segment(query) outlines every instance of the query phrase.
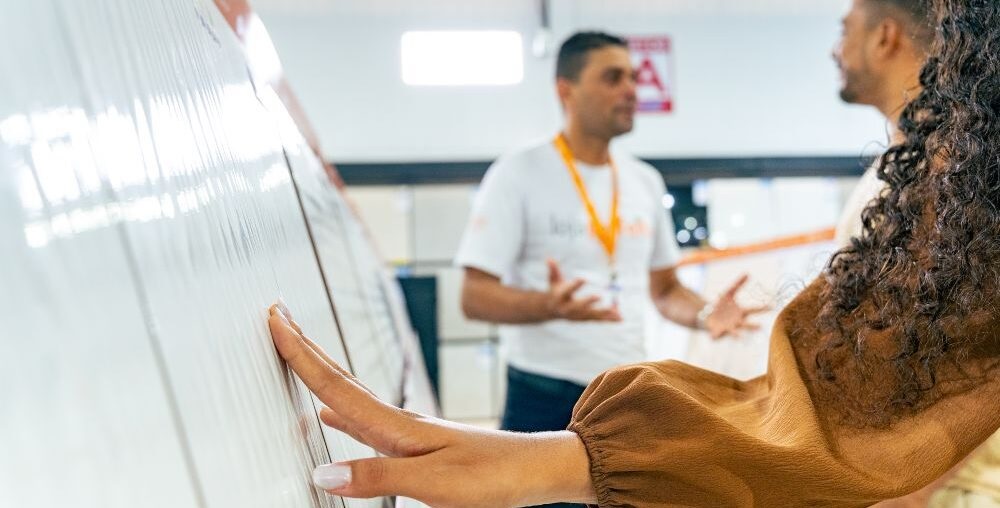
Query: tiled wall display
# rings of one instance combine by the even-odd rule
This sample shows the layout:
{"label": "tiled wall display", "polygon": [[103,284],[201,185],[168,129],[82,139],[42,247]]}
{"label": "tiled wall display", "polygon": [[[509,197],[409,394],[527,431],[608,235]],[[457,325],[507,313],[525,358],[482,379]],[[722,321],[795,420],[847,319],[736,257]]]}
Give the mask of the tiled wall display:
{"label": "tiled wall display", "polygon": [[266,327],[267,306],[281,297],[310,336],[387,401],[434,409],[428,391],[406,366],[419,365],[397,294],[366,231],[334,186],[266,81],[251,82],[245,51],[214,2],[169,0],[142,3],[114,0],[83,3],[59,0],[48,2],[0,2],[0,37],[6,49],[0,56],[0,231],[0,316],[8,333],[0,343],[0,451],[0,507],[43,508],[69,503],[77,507],[386,507],[389,499],[341,500],[312,487],[309,474],[317,464],[374,455],[372,450],[319,423],[314,399],[278,357]]}

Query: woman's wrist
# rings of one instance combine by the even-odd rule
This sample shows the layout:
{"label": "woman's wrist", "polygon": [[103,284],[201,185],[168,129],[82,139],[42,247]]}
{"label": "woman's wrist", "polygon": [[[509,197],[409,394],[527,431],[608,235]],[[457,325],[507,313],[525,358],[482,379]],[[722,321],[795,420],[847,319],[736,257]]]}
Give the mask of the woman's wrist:
{"label": "woman's wrist", "polygon": [[558,431],[533,434],[525,434],[531,441],[526,450],[526,456],[519,457],[521,481],[524,487],[522,501],[532,505],[565,502],[596,504],[596,496],[591,478],[589,457],[582,441],[577,434],[569,431]]}

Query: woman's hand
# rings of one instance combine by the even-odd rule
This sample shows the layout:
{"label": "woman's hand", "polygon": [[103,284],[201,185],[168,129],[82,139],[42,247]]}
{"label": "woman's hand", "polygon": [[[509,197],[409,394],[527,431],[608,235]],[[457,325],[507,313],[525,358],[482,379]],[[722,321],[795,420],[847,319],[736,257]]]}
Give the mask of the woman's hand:
{"label": "woman's hand", "polygon": [[279,304],[270,308],[269,327],[279,354],[326,406],[319,412],[322,422],[373,448],[383,456],[320,466],[314,473],[314,482],[332,495],[367,498],[391,495],[410,497],[436,507],[512,507],[563,501],[594,503],[596,498],[590,477],[589,460],[582,442],[576,434],[568,431],[526,434],[487,430],[453,423],[401,410],[380,401],[352,375],[334,362],[315,344],[304,335],[285,307]]}

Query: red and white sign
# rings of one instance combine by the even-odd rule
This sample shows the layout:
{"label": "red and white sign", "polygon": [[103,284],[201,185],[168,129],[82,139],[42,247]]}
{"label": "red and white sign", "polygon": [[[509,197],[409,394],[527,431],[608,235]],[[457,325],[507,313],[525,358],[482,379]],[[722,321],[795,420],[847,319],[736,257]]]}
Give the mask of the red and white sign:
{"label": "red and white sign", "polygon": [[667,36],[645,36],[641,37],[628,37],[629,46],[632,58],[632,62],[636,72],[638,104],[638,112],[644,112],[669,113],[673,110],[675,85],[673,71],[673,56],[671,39]]}

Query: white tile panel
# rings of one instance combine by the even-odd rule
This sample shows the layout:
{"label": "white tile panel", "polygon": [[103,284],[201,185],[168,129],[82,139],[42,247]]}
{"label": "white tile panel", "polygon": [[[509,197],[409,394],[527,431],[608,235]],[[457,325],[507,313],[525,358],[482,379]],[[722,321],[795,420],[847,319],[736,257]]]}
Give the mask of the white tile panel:
{"label": "white tile panel", "polygon": [[[372,246],[366,232],[354,213],[343,200],[335,200],[339,207],[346,247],[353,262],[354,292],[360,304],[357,315],[347,315],[346,310],[339,302],[335,293],[338,320],[345,329],[345,343],[349,351],[355,372],[382,398],[394,404],[402,403],[403,385],[403,353],[400,332],[393,319],[384,285],[385,269],[380,258]],[[368,328],[353,334],[346,329],[353,320],[358,325],[362,319]]]}
{"label": "white tile panel", "polygon": [[[11,50],[0,53],[0,112],[0,261],[3,265],[0,313],[13,340],[0,341],[0,398],[5,416],[0,421],[0,506],[45,507],[71,503],[75,506],[254,507],[342,506],[310,485],[309,472],[315,464],[372,453],[333,431],[320,432],[312,399],[277,358],[265,326],[266,306],[280,296],[286,300],[308,333],[339,361],[347,360],[283,149],[277,121],[257,97],[235,39],[211,1],[146,3],[110,0],[81,3],[62,0],[51,2],[1,1],[0,38]],[[379,273],[366,264],[361,297],[373,335],[394,342],[391,316]],[[402,376],[392,363],[373,368],[370,378],[394,367],[388,378]],[[379,506],[385,501],[372,499],[349,506]],[[367,242],[356,225],[354,242]]]}
{"label": "white tile panel", "polygon": [[164,379],[161,359],[144,318],[130,257],[121,244],[119,232],[108,224],[113,209],[92,165],[78,157],[91,151],[90,126],[74,70],[75,60],[59,18],[58,6],[50,2],[0,2],[0,38],[5,48],[0,57],[0,153],[0,297],[0,314],[5,330],[0,345],[0,506],[32,508],[59,506],[69,501],[80,508],[201,506],[199,487],[190,472],[184,434],[172,411],[173,397]]}
{"label": "white tile panel", "polygon": [[[397,404],[401,397],[401,353],[397,348],[386,351],[376,332],[365,294],[360,285],[357,267],[350,249],[343,217],[349,211],[338,191],[330,182],[322,165],[310,149],[273,91],[265,85],[258,85],[258,95],[280,134],[275,138],[281,143],[290,172],[288,182],[298,197],[301,224],[312,244],[300,252],[304,256],[298,263],[316,266],[315,278],[311,282],[322,290],[313,304],[322,304],[326,315],[336,317],[326,326],[332,326],[339,342],[331,347],[341,353],[333,357],[349,368],[384,400]],[[329,452],[330,460],[337,461],[374,455],[372,450],[323,425],[322,430]],[[384,506],[384,499],[348,499],[342,501],[350,508]],[[303,328],[315,340],[315,329]],[[339,347],[341,338],[349,350]],[[388,372],[389,367],[395,367],[398,371]],[[321,493],[322,498],[330,497]]]}
{"label": "white tile panel", "polygon": [[403,377],[403,352],[398,330],[388,303],[381,259],[371,246],[367,234],[341,193],[329,180],[321,164],[295,129],[290,117],[284,115],[276,97],[271,94],[264,97],[264,103],[278,120],[288,160],[312,240],[316,248],[314,262],[318,259],[322,269],[327,291],[335,312],[353,370],[380,398],[394,404],[402,403]]}

